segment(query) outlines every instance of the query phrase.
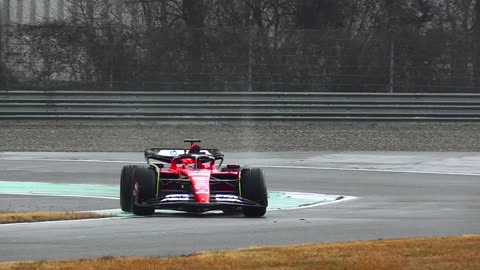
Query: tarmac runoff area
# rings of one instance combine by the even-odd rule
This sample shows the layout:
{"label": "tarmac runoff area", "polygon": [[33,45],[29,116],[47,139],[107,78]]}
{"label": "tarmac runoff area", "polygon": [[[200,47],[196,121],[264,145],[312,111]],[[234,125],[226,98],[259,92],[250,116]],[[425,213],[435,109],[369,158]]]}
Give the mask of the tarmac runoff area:
{"label": "tarmac runoff area", "polygon": [[[179,213],[157,213],[153,218],[117,218],[102,220],[51,222],[31,224],[0,225],[0,261],[76,258],[108,256],[175,256],[203,250],[229,249],[249,246],[293,244],[422,236],[439,236],[480,233],[480,153],[348,152],[281,152],[277,153],[226,153],[226,161],[263,168],[270,193],[270,207],[265,218],[251,219],[240,216],[231,217],[219,214],[191,215]],[[118,214],[118,186],[120,170],[125,163],[144,163],[142,153],[5,153],[0,153],[0,193],[0,211],[36,211],[40,210],[71,211],[98,210]],[[342,194],[343,200],[336,200]]]}

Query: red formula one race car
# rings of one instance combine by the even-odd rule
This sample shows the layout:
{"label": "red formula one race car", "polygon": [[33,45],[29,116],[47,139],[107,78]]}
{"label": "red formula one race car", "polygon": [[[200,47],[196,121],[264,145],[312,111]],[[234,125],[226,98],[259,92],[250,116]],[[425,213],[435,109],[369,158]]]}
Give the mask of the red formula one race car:
{"label": "red formula one race car", "polygon": [[122,167],[120,186],[120,199],[121,209],[126,212],[131,212],[136,215],[152,215],[156,209],[164,209],[177,210],[195,213],[200,213],[212,210],[221,210],[225,213],[232,213],[241,212],[248,217],[259,217],[265,215],[268,202],[268,196],[263,174],[259,168],[243,168],[239,165],[229,164],[222,166],[224,155],[217,149],[201,149],[198,144],[200,140],[186,138],[185,142],[190,143],[189,149],[166,148],[154,148],[145,150],[145,156],[148,166],[129,165]]}

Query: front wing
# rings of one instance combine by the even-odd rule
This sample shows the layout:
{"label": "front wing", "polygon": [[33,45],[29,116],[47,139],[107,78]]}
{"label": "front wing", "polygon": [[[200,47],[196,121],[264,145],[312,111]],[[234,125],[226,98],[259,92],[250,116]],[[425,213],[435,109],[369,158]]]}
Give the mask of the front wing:
{"label": "front wing", "polygon": [[144,207],[153,207],[157,209],[163,209],[187,211],[197,211],[201,212],[213,210],[221,210],[242,207],[266,207],[258,203],[236,195],[226,194],[211,194],[209,203],[201,203],[197,202],[193,194],[167,194],[169,195],[162,196],[141,202],[142,203],[136,203],[137,206]]}

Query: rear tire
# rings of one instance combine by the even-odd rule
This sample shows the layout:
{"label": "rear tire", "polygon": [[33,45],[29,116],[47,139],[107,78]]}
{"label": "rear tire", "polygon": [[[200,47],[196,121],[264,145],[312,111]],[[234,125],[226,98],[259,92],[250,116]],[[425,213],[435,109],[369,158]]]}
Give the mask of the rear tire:
{"label": "rear tire", "polygon": [[260,217],[265,215],[268,204],[268,195],[263,173],[261,169],[257,168],[250,168],[241,170],[241,181],[240,179],[241,191],[242,197],[255,202],[259,203],[263,207],[249,207],[247,206],[243,207],[243,214],[248,217]]}
{"label": "rear tire", "polygon": [[153,170],[149,168],[145,167],[136,167],[134,170],[133,176],[132,191],[134,188],[135,184],[138,184],[138,190],[137,194],[131,193],[131,212],[136,215],[148,216],[153,214],[155,211],[155,207],[141,206],[135,205],[135,201],[141,203],[146,200],[154,198],[156,185],[155,184],[155,174]]}
{"label": "rear tire", "polygon": [[120,187],[120,203],[122,211],[127,212],[131,212],[131,201],[132,203],[131,197],[133,193],[133,174],[136,167],[139,167],[136,165],[127,165],[122,168],[121,172]]}

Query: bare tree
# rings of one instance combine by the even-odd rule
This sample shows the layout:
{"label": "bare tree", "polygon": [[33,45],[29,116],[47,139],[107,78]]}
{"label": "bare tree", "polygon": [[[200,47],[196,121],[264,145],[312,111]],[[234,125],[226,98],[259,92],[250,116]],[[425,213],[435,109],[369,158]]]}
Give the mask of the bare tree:
{"label": "bare tree", "polygon": [[472,28],[472,33],[473,37],[472,40],[473,44],[472,48],[473,68],[473,73],[474,87],[478,88],[480,93],[480,1],[478,0],[475,1],[474,16],[474,20]]}
{"label": "bare tree", "polygon": [[95,88],[150,88],[160,90],[184,89],[188,90],[353,91],[480,91],[480,0],[295,0],[117,0],[66,0],[65,21],[51,21],[42,25],[14,26],[16,30],[9,43],[11,53],[2,55],[1,77],[7,68],[21,74],[20,81],[33,87],[53,87],[57,84]]}

